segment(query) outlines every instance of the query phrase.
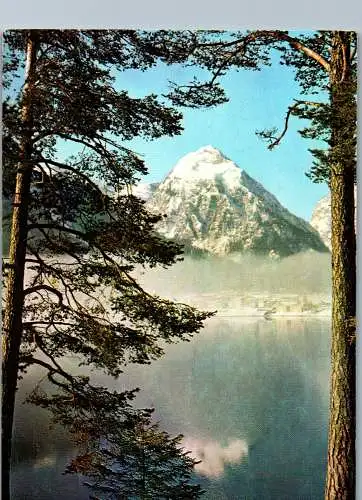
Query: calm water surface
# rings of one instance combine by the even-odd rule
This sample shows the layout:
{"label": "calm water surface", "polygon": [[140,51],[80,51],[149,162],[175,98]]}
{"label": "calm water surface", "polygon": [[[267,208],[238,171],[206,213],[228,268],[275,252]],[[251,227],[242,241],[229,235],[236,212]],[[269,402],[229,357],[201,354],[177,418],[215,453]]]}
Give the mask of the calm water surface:
{"label": "calm water surface", "polygon": [[[181,433],[185,436],[184,445],[202,462],[197,469],[197,479],[206,491],[204,499],[254,499],[269,500],[290,499],[307,500],[322,499],[326,459],[328,404],[329,352],[330,324],[327,320],[309,319],[250,320],[243,318],[211,319],[204,330],[190,342],[168,346],[166,356],[149,366],[131,366],[120,381],[107,381],[109,387],[121,389],[139,386],[142,390],[137,400],[140,407],[154,406],[157,421],[172,434]],[[13,499],[88,499],[88,491],[76,477],[61,476],[67,460],[71,455],[71,445],[62,429],[51,429],[43,411],[18,403],[16,418],[16,448],[13,478]],[[99,383],[106,383],[105,377],[97,376]],[[20,390],[18,400],[22,399],[24,390]]]}

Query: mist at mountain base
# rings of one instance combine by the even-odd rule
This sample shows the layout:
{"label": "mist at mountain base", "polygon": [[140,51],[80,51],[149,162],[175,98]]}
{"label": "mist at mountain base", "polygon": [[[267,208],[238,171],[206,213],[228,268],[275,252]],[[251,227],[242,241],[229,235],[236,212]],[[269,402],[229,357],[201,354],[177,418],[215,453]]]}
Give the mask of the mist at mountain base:
{"label": "mist at mountain base", "polygon": [[138,270],[136,273],[142,285],[148,290],[161,295],[170,297],[187,294],[220,293],[224,291],[231,291],[243,293],[252,292],[302,294],[300,293],[329,294],[331,287],[331,271],[330,254],[308,251],[279,259],[271,259],[270,257],[235,253],[226,257],[208,256],[200,258],[185,255],[184,260],[166,269]]}

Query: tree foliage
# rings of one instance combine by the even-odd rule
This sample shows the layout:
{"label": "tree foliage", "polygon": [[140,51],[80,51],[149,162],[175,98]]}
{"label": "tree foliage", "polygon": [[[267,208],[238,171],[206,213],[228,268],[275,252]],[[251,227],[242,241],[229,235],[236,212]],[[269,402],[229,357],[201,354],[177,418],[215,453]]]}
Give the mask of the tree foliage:
{"label": "tree foliage", "polygon": [[[348,51],[343,54],[350,76],[348,83],[344,84],[337,103],[330,100],[337,84],[331,82],[331,55],[338,42],[334,31],[319,31],[294,34],[287,31],[273,30],[254,30],[252,31],[203,31],[197,32],[187,31],[179,33],[159,31],[148,34],[150,42],[155,45],[168,63],[181,62],[188,66],[196,66],[208,71],[209,77],[202,81],[196,79],[182,86],[176,84],[168,96],[172,103],[183,106],[201,107],[216,105],[226,102],[228,98],[222,86],[222,78],[230,71],[250,70],[259,71],[265,66],[270,66],[275,59],[279,59],[279,64],[292,68],[303,99],[298,96],[287,110],[286,125],[291,117],[295,116],[307,121],[307,125],[299,131],[303,138],[316,139],[324,146],[310,150],[315,159],[308,175],[315,182],[328,182],[330,173],[331,155],[337,156],[346,161],[346,149],[355,165],[356,127],[357,45],[357,36],[355,32],[346,32]],[[269,142],[269,148],[275,147],[285,135],[286,129],[281,132],[275,129],[258,133]],[[343,151],[339,151],[332,138],[332,130],[338,127],[344,127],[346,140]]]}
{"label": "tree foliage", "polygon": [[[138,174],[147,172],[143,161],[133,152],[122,146],[122,140],[140,136],[150,139],[181,132],[180,114],[158,102],[154,95],[139,99],[131,98],[126,91],[115,90],[110,68],[146,68],[156,63],[155,57],[144,49],[141,37],[132,32],[46,30],[37,32],[36,82],[31,97],[34,114],[32,166],[32,185],[29,201],[27,252],[27,265],[30,277],[25,291],[23,348],[28,353],[38,350],[37,337],[45,353],[64,356],[76,352],[85,356],[87,362],[98,364],[115,376],[126,361],[148,362],[162,353],[159,339],[169,342],[186,337],[199,329],[208,314],[151,295],[144,291],[130,275],[136,266],[170,266],[180,257],[181,248],[157,235],[153,228],[160,217],[149,214],[141,200],[130,194],[111,195],[99,186],[106,186],[115,193],[135,182]],[[21,163],[19,144],[22,137],[21,108],[24,104],[20,93],[16,98],[8,97],[4,105],[4,194],[13,195],[15,173]],[[26,40],[26,32],[5,32],[7,51],[5,69],[22,67]],[[81,145],[80,151],[64,160],[59,152],[59,138]],[[105,293],[109,298],[101,301]]]}
{"label": "tree foliage", "polygon": [[58,391],[51,394],[40,387],[35,387],[27,400],[52,412],[54,421],[65,427],[70,433],[78,449],[78,454],[66,468],[65,473],[78,474],[84,476],[84,483],[91,491],[90,498],[105,499],[135,498],[150,499],[156,498],[163,499],[179,498],[192,499],[200,498],[203,493],[199,485],[194,483],[193,472],[196,462],[182,447],[182,434],[172,438],[165,432],[160,430],[159,425],[152,423],[152,410],[137,410],[132,407],[132,402],[138,391],[111,392],[103,388],[93,386],[87,376],[72,376],[65,372],[61,383],[57,372],[49,377],[54,386],[62,385],[62,394]]}
{"label": "tree foliage", "polygon": [[[20,367],[25,370],[32,363],[42,364],[45,355],[50,379],[68,396],[75,389],[93,391],[86,381],[79,386],[64,375],[60,362],[63,356],[76,353],[89,363],[102,368],[112,375],[118,375],[127,361],[148,362],[162,353],[162,342],[184,339],[200,328],[207,314],[151,296],[141,289],[131,275],[136,265],[170,265],[178,258],[179,248],[155,235],[153,228],[158,218],[147,213],[141,201],[129,195],[109,196],[102,187],[111,185],[118,194],[146,169],[137,155],[123,146],[121,142],[135,137],[154,138],[181,133],[180,114],[153,95],[138,100],[116,87],[111,70],[137,69],[146,70],[159,62],[200,67],[211,75],[204,81],[195,79],[187,85],[175,85],[165,97],[173,104],[197,108],[222,104],[228,99],[222,87],[222,78],[228,71],[245,69],[255,71],[271,64],[275,53],[280,53],[280,62],[293,68],[304,99],[299,98],[288,107],[283,130],[261,131],[271,148],[279,144],[287,131],[289,120],[295,116],[309,121],[301,132],[303,137],[321,140],[313,151],[314,161],[309,174],[313,181],[328,181],[332,195],[333,324],[332,389],[332,420],[342,414],[343,433],[331,433],[327,498],[350,498],[354,490],[354,343],[350,328],[355,314],[355,247],[353,189],[356,173],[356,36],[354,32],[322,31],[294,35],[286,31],[264,30],[227,32],[219,31],[96,31],[34,31],[30,36],[35,47],[34,70],[23,93],[14,98],[14,77],[24,65],[29,33],[13,31],[5,34],[6,50],[5,72],[10,77],[5,81],[9,94],[4,106],[4,194],[14,193],[15,179],[32,172],[32,188],[22,191],[25,210],[19,223],[26,217],[25,237],[27,244],[27,265],[31,267],[31,280],[24,294]],[[59,142],[72,145],[72,157],[59,156]],[[8,283],[12,283],[18,272],[10,254]],[[12,241],[14,249],[23,243]],[[348,397],[341,396],[347,386]],[[343,461],[343,471],[338,461]]]}
{"label": "tree foliage", "polygon": [[[296,101],[288,107],[283,130],[264,131],[258,134],[269,141],[269,149],[280,143],[287,131],[289,119],[294,115],[308,121],[308,125],[300,132],[303,137],[321,141],[311,152],[315,159],[308,175],[315,182],[327,182],[331,191],[332,251],[332,331],[330,405],[327,472],[326,479],[325,498],[329,500],[337,498],[347,500],[355,497],[355,474],[356,377],[355,336],[356,292],[356,255],[354,186],[356,181],[356,127],[357,37],[355,32],[335,31],[322,31],[294,36],[285,31],[261,30],[228,34],[208,32],[188,36],[191,61],[210,71],[210,79],[205,82],[193,82],[173,92],[170,97],[178,104],[183,100],[191,105],[218,104],[226,98],[218,81],[230,69],[259,69],[263,65],[271,63],[271,54],[275,51],[280,52],[280,62],[294,68],[295,76],[306,99]],[[199,98],[199,93],[207,89],[205,102]]]}
{"label": "tree foliage", "polygon": [[288,108],[282,130],[259,131],[260,136],[268,141],[270,149],[278,145],[287,132],[290,119],[295,116],[303,119],[302,137],[318,141],[315,148],[311,149],[314,160],[308,175],[314,182],[327,182],[331,191],[332,247],[332,353],[327,477],[325,495],[326,499],[342,498],[346,500],[355,496],[355,337],[356,291],[356,255],[354,187],[356,180],[356,127],[357,37],[356,32],[338,31],[318,31],[306,33],[293,33],[277,30],[254,30],[250,31],[226,32],[221,31],[181,32],[175,39],[172,33],[158,32],[148,35],[167,61],[177,61],[189,65],[197,65],[209,72],[209,77],[202,81],[194,80],[187,85],[175,86],[169,97],[173,103],[196,107],[216,105],[226,101],[227,97],[222,89],[222,78],[228,71],[257,70],[274,62],[277,52],[281,64],[291,67],[299,84],[302,99],[298,97]]}
{"label": "tree foliage", "polygon": [[[138,137],[150,140],[166,135],[172,136],[182,131],[180,113],[162,103],[155,94],[137,99],[117,87],[113,72],[132,68],[142,70],[157,64],[158,55],[140,33],[129,31],[32,30],[5,32],[5,93],[3,109],[4,127],[3,131],[4,159],[3,196],[13,199],[14,209],[9,258],[5,260],[4,354],[3,375],[5,383],[3,403],[6,407],[3,437],[11,431],[11,406],[5,402],[14,397],[14,383],[10,388],[9,381],[19,368],[23,375],[32,364],[46,370],[48,380],[56,389],[56,394],[44,395],[39,387],[30,400],[53,411],[54,417],[65,425],[85,429],[91,439],[98,421],[104,432],[106,415],[110,434],[117,421],[127,420],[133,393],[113,394],[105,389],[91,384],[87,378],[74,375],[63,367],[65,357],[77,357],[80,363],[103,370],[116,378],[127,363],[147,363],[163,354],[164,344],[190,338],[210,315],[183,304],[177,304],[146,292],[131,275],[136,267],[170,266],[180,258],[182,248],[157,236],[154,226],[161,217],[149,214],[143,202],[126,190],[147,170],[137,154],[123,146],[123,141]],[[22,265],[26,270],[21,301],[12,301],[16,293],[15,280],[22,282]],[[23,178],[29,180],[29,185],[23,184],[21,195],[13,193]],[[18,259],[16,251],[25,245],[25,263]],[[20,352],[10,341],[17,336],[21,339]],[[90,417],[89,407],[98,410],[98,418]],[[14,227],[21,227],[21,237]],[[20,333],[15,325],[20,320]],[[22,82],[24,69],[27,76]]]}
{"label": "tree foliage", "polygon": [[135,498],[150,499],[193,499],[200,498],[203,493],[199,485],[193,483],[193,468],[197,462],[193,459],[183,450],[181,445],[182,435],[170,438],[168,434],[159,430],[158,424],[151,424],[149,415],[144,414],[141,418],[139,414],[129,428],[116,428],[114,434],[107,433],[107,438],[102,441],[100,445],[89,447],[68,466],[66,473],[79,473],[85,475],[87,479],[85,483],[90,489],[92,493],[90,498],[105,499]]}

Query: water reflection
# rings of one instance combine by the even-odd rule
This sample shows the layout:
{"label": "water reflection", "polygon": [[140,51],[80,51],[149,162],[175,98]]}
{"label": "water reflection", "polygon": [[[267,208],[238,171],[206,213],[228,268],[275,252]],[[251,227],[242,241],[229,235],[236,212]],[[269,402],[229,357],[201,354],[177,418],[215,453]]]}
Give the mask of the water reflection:
{"label": "water reflection", "polygon": [[222,477],[225,471],[225,466],[229,464],[238,464],[248,454],[248,446],[246,442],[239,439],[230,439],[227,445],[223,446],[219,443],[215,441],[205,441],[195,438],[188,437],[183,440],[183,445],[185,449],[190,451],[191,456],[201,462],[195,466],[195,470],[200,474],[212,478],[218,478]]}
{"label": "water reflection", "polygon": [[[138,403],[146,405],[154,403],[157,410],[157,417],[170,432],[181,432],[186,436],[196,437],[202,442],[216,442],[223,446],[231,438],[248,444],[248,453],[240,458],[238,463],[224,463],[223,472],[213,476],[200,475],[201,484],[208,489],[207,498],[289,499],[294,498],[318,499],[323,497],[327,435],[329,360],[329,346],[330,330],[328,321],[296,319],[292,320],[256,321],[233,318],[229,320],[212,320],[205,331],[188,346],[171,346],[166,357],[153,366],[139,371],[137,380],[143,389]],[[135,373],[132,367],[129,376],[133,380]]]}
{"label": "water reflection", "polygon": [[[198,479],[206,490],[205,499],[282,499],[301,498],[311,500],[323,498],[323,489],[327,435],[329,352],[330,325],[328,321],[299,319],[260,321],[232,318],[227,320],[211,319],[203,332],[191,342],[168,346],[166,356],[149,366],[142,367],[130,366],[120,381],[107,380],[107,386],[121,390],[139,386],[142,390],[137,400],[140,407],[154,406],[160,426],[172,434],[184,433],[184,446],[204,462],[197,467]],[[20,406],[17,413],[17,466],[14,471],[17,493],[13,498],[84,498],[78,484],[72,483],[73,492],[78,488],[76,497],[69,492],[69,478],[61,482],[60,467],[72,451],[61,431],[57,430],[50,440],[39,415],[29,418],[30,407]],[[28,496],[21,495],[20,475],[26,478]],[[32,446],[30,456],[24,457],[24,438]],[[55,485],[50,496],[46,483],[52,475]],[[105,377],[97,374],[98,383],[105,383]],[[46,470],[45,480],[35,471]]]}

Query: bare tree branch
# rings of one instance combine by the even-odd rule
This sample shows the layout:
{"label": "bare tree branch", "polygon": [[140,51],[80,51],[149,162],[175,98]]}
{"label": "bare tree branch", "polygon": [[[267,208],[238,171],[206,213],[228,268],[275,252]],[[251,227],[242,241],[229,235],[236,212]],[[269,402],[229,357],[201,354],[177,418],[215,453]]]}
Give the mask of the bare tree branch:
{"label": "bare tree branch", "polygon": [[313,59],[319,64],[324,67],[324,68],[328,73],[330,70],[330,66],[329,62],[324,59],[321,55],[316,52],[300,42],[298,39],[294,38],[287,34],[282,32],[275,31],[271,31],[266,33],[276,37],[277,39],[286,41],[294,48],[304,53],[309,57]]}
{"label": "bare tree branch", "polygon": [[54,160],[42,158],[41,156],[40,161],[46,164],[50,169],[49,165],[52,165],[61,169],[70,171],[86,181],[95,191],[101,195],[103,202],[104,209],[107,209],[105,201],[107,196],[94,181],[91,180],[90,177],[85,174],[74,167],[68,164],[62,163]]}
{"label": "bare tree branch", "polygon": [[290,117],[293,113],[299,107],[303,105],[314,106],[318,107],[324,104],[320,102],[308,101],[297,100],[293,105],[289,106],[286,115],[285,119],[284,128],[278,137],[267,136],[266,134],[260,133],[259,134],[270,140],[274,139],[268,147],[269,150],[271,150],[279,144],[285,135],[288,129],[289,121]]}
{"label": "bare tree branch", "polygon": [[242,43],[244,47],[246,43],[250,41],[257,40],[258,38],[267,37],[278,40],[287,42],[292,47],[304,53],[309,57],[313,59],[319,64],[328,72],[330,71],[330,66],[329,62],[325,60],[322,56],[310,48],[305,45],[299,40],[282,31],[270,30],[262,30],[249,33],[241,39],[233,40],[229,42],[213,42],[209,43],[199,44],[199,48],[210,46],[216,46],[231,47]]}
{"label": "bare tree branch", "polygon": [[52,229],[71,234],[77,236],[83,240],[87,242],[87,234],[77,230],[64,226],[60,226],[56,224],[50,223],[35,223],[31,224],[28,224],[28,231],[30,231],[36,229]]}
{"label": "bare tree branch", "polygon": [[57,305],[62,306],[63,302],[63,297],[62,293],[58,290],[46,284],[42,284],[27,288],[24,291],[24,296],[30,294],[35,293],[41,290],[46,290],[54,294],[58,297],[59,301]]}
{"label": "bare tree branch", "polygon": [[[49,323],[49,321],[27,321],[22,323],[24,327],[35,325],[48,325]],[[65,322],[61,321],[53,321],[52,324],[53,325],[73,326],[76,326],[76,323]]]}

